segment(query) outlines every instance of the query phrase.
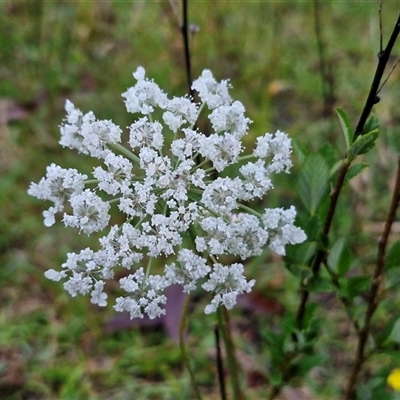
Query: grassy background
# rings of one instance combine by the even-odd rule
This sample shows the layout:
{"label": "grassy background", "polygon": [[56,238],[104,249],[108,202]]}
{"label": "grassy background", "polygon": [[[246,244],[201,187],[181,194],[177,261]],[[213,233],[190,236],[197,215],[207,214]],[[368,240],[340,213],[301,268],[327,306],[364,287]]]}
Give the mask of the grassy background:
{"label": "grassy background", "polygon": [[[67,251],[77,251],[95,241],[60,225],[47,229],[41,224],[44,205],[25,194],[30,182],[39,180],[51,162],[67,167],[79,165],[89,169],[88,161],[58,146],[58,127],[64,116],[64,102],[67,97],[84,111],[93,110],[98,118],[112,119],[123,128],[131,123],[132,116],[126,113],[120,94],[133,84],[132,72],[140,64],[168,94],[183,95],[186,89],[182,40],[179,31],[180,1],[49,1],[26,2],[2,1],[0,5],[0,399],[189,399],[190,395],[188,378],[182,367],[178,347],[161,325],[108,332],[105,327],[114,314],[112,309],[102,310],[91,306],[87,298],[70,299],[60,285],[48,282],[43,276],[45,269],[58,267],[64,260]],[[286,131],[309,153],[327,143],[334,148],[343,146],[339,126],[334,115],[324,115],[313,1],[196,1],[189,1],[189,20],[201,29],[191,40],[193,74],[196,78],[204,68],[210,68],[218,79],[232,79],[232,97],[243,102],[253,123],[246,142],[251,143],[257,135],[278,129]],[[379,44],[378,1],[325,1],[320,3],[320,19],[326,59],[331,71],[336,104],[348,112],[355,126],[364,103],[374,71]],[[384,128],[377,149],[369,159],[374,165],[347,193],[354,220],[342,217],[337,223],[336,232],[354,234],[354,245],[368,257],[374,256],[367,237],[374,239],[376,223],[384,216],[396,152],[400,149],[399,75],[396,70],[381,93],[381,100],[375,110]],[[252,398],[263,398],[267,386],[268,350],[263,348],[263,329],[276,323],[279,316],[238,312],[235,324],[241,359],[246,370]],[[314,372],[303,391],[311,399],[337,399],[345,373],[347,345],[341,340],[349,328],[344,321],[335,339],[322,340],[320,351],[337,357]],[[206,399],[218,398],[214,366],[212,321],[202,314],[200,305],[192,317],[190,347],[195,350],[195,367]],[[296,282],[282,272],[280,260],[267,255],[261,269],[256,265],[250,266],[258,281],[258,293],[267,291],[289,310],[296,302]],[[291,177],[282,179],[269,203],[295,202],[291,184],[296,180],[296,167]],[[384,39],[390,33],[398,7],[397,2],[386,2],[382,14]],[[362,216],[369,223],[366,236],[354,227]],[[394,313],[398,299],[393,298],[385,313]],[[329,314],[335,322],[344,318],[338,310]],[[393,60],[400,52],[398,45]]]}

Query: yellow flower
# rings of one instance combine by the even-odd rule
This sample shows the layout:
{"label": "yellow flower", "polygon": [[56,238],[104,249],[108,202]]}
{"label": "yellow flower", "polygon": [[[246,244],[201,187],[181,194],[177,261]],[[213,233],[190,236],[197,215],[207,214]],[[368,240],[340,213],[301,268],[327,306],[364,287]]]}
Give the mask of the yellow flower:
{"label": "yellow flower", "polygon": [[388,385],[392,387],[394,390],[399,391],[400,391],[400,369],[398,368],[396,368],[390,373],[387,379],[387,381]]}

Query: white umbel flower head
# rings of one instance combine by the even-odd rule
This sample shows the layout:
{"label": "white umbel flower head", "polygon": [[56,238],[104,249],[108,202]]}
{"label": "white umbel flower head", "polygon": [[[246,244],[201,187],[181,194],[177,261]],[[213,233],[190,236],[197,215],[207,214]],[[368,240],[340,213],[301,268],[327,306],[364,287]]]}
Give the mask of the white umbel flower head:
{"label": "white umbel flower head", "polygon": [[244,271],[244,266],[238,263],[227,266],[217,263],[213,267],[213,271],[210,275],[209,280],[202,285],[203,289],[214,294],[215,295],[210,304],[206,306],[205,313],[209,314],[216,311],[219,305],[223,304],[227,309],[231,309],[236,303],[238,295],[246,292],[250,292],[255,283],[255,280],[247,281],[243,275]]}
{"label": "white umbel flower head", "polygon": [[[63,282],[65,290],[72,296],[89,295],[91,303],[104,308],[107,304],[107,281],[113,279],[122,268],[124,277],[119,280],[121,295],[115,301],[114,309],[119,312],[128,312],[131,318],[158,317],[165,314],[165,288],[178,283],[186,293],[202,289],[213,296],[204,312],[211,313],[221,306],[231,309],[236,303],[238,295],[251,291],[255,282],[245,278],[245,259],[263,254],[266,247],[283,256],[287,244],[302,243],[306,238],[304,232],[295,225],[296,209],[265,209],[262,214],[251,208],[252,204],[259,203],[273,187],[273,175],[290,169],[291,141],[285,133],[279,131],[259,137],[253,152],[245,152],[243,141],[251,121],[245,115],[245,109],[241,101],[233,101],[229,93],[230,84],[226,80],[218,82],[208,69],[191,85],[200,100],[199,105],[186,96],[169,98],[157,84],[147,78],[143,66],[132,73],[137,82],[122,95],[128,112],[135,114],[128,128],[126,146],[122,138],[122,130],[110,120],[98,120],[93,112],[84,113],[67,100],[65,106],[67,117],[60,127],[60,144],[98,160],[90,178],[74,169],[65,169],[54,164],[49,166],[45,177],[30,186],[28,194],[52,203],[43,213],[45,226],[55,224],[57,213],[64,212],[63,223],[89,235],[105,230],[96,249],[86,248],[76,253],[70,251],[60,270],[50,269],[44,275],[50,280]],[[197,118],[204,112],[212,132],[202,132]],[[228,257],[242,258],[243,264],[222,265]]]}
{"label": "white umbel flower head", "polygon": [[88,189],[81,193],[74,195],[69,199],[73,210],[73,215],[64,214],[64,219],[63,219],[65,226],[70,226],[78,228],[81,231],[88,234],[99,231],[105,228],[108,224],[110,217],[108,213],[110,206],[107,202],[105,202],[98,196],[89,190]]}

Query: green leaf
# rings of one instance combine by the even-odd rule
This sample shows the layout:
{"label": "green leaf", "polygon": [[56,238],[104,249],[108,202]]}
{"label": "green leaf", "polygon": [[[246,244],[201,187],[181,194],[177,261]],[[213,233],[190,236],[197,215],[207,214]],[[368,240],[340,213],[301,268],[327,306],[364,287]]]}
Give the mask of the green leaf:
{"label": "green leaf", "polygon": [[[308,216],[307,220],[306,220],[299,225],[305,232],[309,241],[314,241],[318,239],[318,236],[320,231],[321,225],[321,221],[318,215],[313,215],[315,216]],[[287,248],[292,247],[291,245]]]}
{"label": "green leaf", "polygon": [[368,289],[370,285],[371,278],[367,276],[356,276],[348,278],[347,278],[345,282],[344,283],[345,297],[352,298],[356,297],[364,291]]}
{"label": "green leaf", "polygon": [[341,125],[345,140],[346,144],[346,149],[349,149],[353,140],[353,131],[351,127],[350,121],[346,113],[340,108],[336,108],[336,112],[338,116]]}
{"label": "green leaf", "polygon": [[394,268],[390,269],[386,272],[386,288],[387,290],[391,290],[398,287],[400,284],[400,269]]}
{"label": "green leaf", "polygon": [[378,130],[376,129],[374,130],[369,132],[361,136],[358,136],[356,140],[353,143],[348,150],[348,156],[350,160],[354,160],[358,154],[359,155],[366,153],[373,148],[373,147],[378,136]]}
{"label": "green leaf", "polygon": [[292,139],[292,147],[295,155],[298,160],[302,165],[304,161],[304,160],[306,156],[306,148],[300,144],[298,140],[294,139]]}
{"label": "green leaf", "polygon": [[321,276],[313,276],[309,281],[307,285],[307,289],[311,292],[322,293],[329,293],[333,292],[335,288],[331,282],[331,281]]}
{"label": "green leaf", "polygon": [[364,163],[359,163],[355,164],[352,164],[349,169],[346,175],[346,182],[350,181],[352,179],[360,173],[367,167],[368,167],[368,164]]}
{"label": "green leaf", "polygon": [[393,328],[389,336],[392,341],[398,343],[400,343],[400,318],[398,318],[395,323],[394,322]]}
{"label": "green leaf", "polygon": [[267,331],[267,330],[263,332],[263,335],[268,344],[274,347],[282,348],[282,340],[281,336],[276,333],[272,331]]}
{"label": "green leaf", "polygon": [[285,257],[285,261],[289,264],[291,263],[300,265],[307,264],[315,253],[317,244],[316,242],[307,242],[302,243],[298,245],[288,247],[287,252]]}
{"label": "green leaf", "polygon": [[311,325],[314,320],[315,322],[314,314],[318,308],[319,305],[317,303],[313,302],[309,302],[307,306],[306,307],[303,319],[303,327],[307,329],[310,329],[310,325]]}
{"label": "green leaf", "polygon": [[378,130],[379,126],[379,123],[377,118],[375,114],[371,114],[370,118],[367,121],[364,126],[362,133],[362,135],[364,135],[372,131],[377,130]]}
{"label": "green leaf", "polygon": [[271,384],[275,386],[280,386],[283,380],[283,377],[281,372],[274,370],[270,370],[268,374],[268,377]]}
{"label": "green leaf", "polygon": [[271,331],[263,331],[263,337],[267,343],[271,358],[271,362],[275,365],[280,365],[283,360],[285,356],[283,347],[284,345],[284,338],[282,335],[275,333]]}
{"label": "green leaf", "polygon": [[296,367],[297,376],[304,377],[309,371],[315,367],[320,366],[329,358],[326,354],[316,354],[314,355],[305,355],[301,357],[299,361],[296,362]]}
{"label": "green leaf", "polygon": [[325,143],[324,145],[319,148],[318,153],[322,155],[329,169],[333,168],[336,162],[336,159],[333,145],[329,143]]}
{"label": "green leaf", "polygon": [[392,246],[388,252],[388,253],[386,257],[386,261],[385,265],[386,269],[388,269],[396,267],[400,267],[400,241],[396,241]]}
{"label": "green leaf", "polygon": [[312,271],[310,267],[306,265],[292,264],[288,264],[287,267],[288,271],[292,273],[293,275],[302,280],[310,278],[312,275]]}
{"label": "green leaf", "polygon": [[302,166],[297,186],[298,193],[305,207],[312,216],[314,214],[323,198],[327,193],[329,185],[329,169],[323,156],[318,153],[314,153],[307,156]]}
{"label": "green leaf", "polygon": [[387,339],[388,339],[392,332],[395,324],[399,318],[397,315],[391,318],[390,318],[388,322],[386,322],[384,327],[383,330],[376,334],[374,338],[375,342],[378,346],[384,344]]}
{"label": "green leaf", "polygon": [[343,276],[349,269],[351,265],[352,258],[345,241],[344,237],[338,239],[332,247],[329,253],[327,261],[328,265],[332,272],[333,272],[339,276]]}

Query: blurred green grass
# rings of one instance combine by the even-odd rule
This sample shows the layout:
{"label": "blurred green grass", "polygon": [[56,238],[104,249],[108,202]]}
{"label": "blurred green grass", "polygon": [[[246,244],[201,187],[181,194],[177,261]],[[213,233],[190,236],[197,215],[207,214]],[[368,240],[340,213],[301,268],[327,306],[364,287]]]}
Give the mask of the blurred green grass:
{"label": "blurred green grass", "polygon": [[[42,223],[43,204],[28,196],[26,191],[31,181],[38,181],[51,161],[64,166],[89,165],[86,159],[58,146],[58,127],[64,116],[64,102],[67,97],[84,111],[93,110],[99,118],[112,119],[123,128],[131,123],[132,116],[125,112],[120,94],[134,83],[132,73],[139,64],[168,94],[183,95],[186,87],[182,41],[179,28],[180,2],[70,1],[48,2],[43,0],[23,2],[5,1],[0,3],[0,284],[0,398],[21,399],[190,399],[189,381],[181,366],[178,348],[164,332],[142,332],[142,328],[104,334],[104,324],[113,314],[112,309],[100,310],[91,306],[87,298],[70,299],[59,285],[46,281],[42,273],[49,268],[57,268],[63,262],[67,251],[75,251],[96,242],[60,225],[47,230]],[[203,68],[210,68],[218,79],[232,79],[232,96],[243,102],[253,123],[246,144],[267,131],[284,130],[310,152],[329,142],[336,147],[343,143],[335,116],[323,116],[323,104],[312,2],[300,1],[189,1],[189,20],[201,30],[191,38],[193,77],[199,76]],[[327,61],[332,67],[337,105],[346,110],[355,126],[368,90],[379,48],[378,7],[376,1],[321,2],[321,18]],[[377,150],[370,158],[376,166],[347,196],[367,219],[380,221],[386,208],[388,186],[399,145],[398,74],[396,70],[383,91],[376,112],[384,128]],[[212,322],[206,320],[199,306],[191,324],[192,337],[190,345],[196,355],[195,366],[208,399],[218,398],[212,356]],[[276,180],[277,192],[268,205],[296,202],[292,188],[296,178],[295,169],[293,175]],[[266,274],[254,268],[261,290],[282,274],[280,266],[269,255],[264,262]],[[281,301],[289,306],[295,303],[295,282],[288,276],[277,286]],[[342,375],[337,380],[310,385],[324,398],[334,399],[339,392]],[[384,36],[388,36],[397,8],[396,2],[386,2],[383,11]],[[352,222],[340,219],[335,230],[359,234]],[[265,351],[253,357],[267,368]],[[264,388],[256,388],[252,398],[263,398]],[[365,241],[364,249],[370,243],[361,235],[354,240]],[[256,350],[242,339],[249,352]],[[347,351],[337,340],[341,352]]]}

